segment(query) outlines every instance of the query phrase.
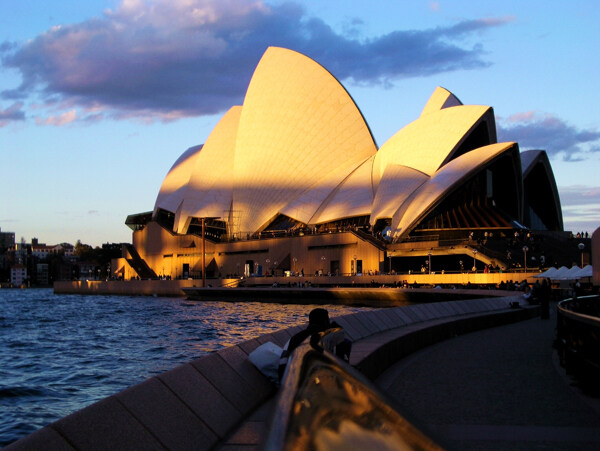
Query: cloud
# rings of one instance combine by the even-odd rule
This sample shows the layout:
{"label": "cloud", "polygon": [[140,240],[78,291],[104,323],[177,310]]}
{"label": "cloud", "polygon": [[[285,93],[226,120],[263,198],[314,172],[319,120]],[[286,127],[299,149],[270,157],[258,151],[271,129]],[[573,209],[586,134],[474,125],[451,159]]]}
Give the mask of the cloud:
{"label": "cloud", "polygon": [[430,10],[436,12],[437,12],[441,9],[440,8],[439,2],[435,1],[431,2],[430,1],[429,8]]}
{"label": "cloud", "polygon": [[578,232],[583,230],[591,233],[597,229],[600,225],[600,186],[571,185],[559,188],[560,197],[563,214],[563,218],[566,230]]}
{"label": "cloud", "polygon": [[21,121],[25,120],[25,114],[23,110],[23,102],[16,102],[6,109],[0,108],[0,128],[5,126],[12,122],[17,121]]}
{"label": "cloud", "polygon": [[73,122],[76,120],[77,116],[76,110],[71,110],[56,116],[50,116],[44,119],[38,118],[36,121],[38,125],[45,125],[62,126]]}
{"label": "cloud", "polygon": [[565,161],[581,161],[593,153],[600,151],[600,131],[593,129],[579,129],[567,123],[555,115],[532,111],[513,114],[505,119],[498,119],[498,135],[499,141],[517,141],[522,149],[544,149],[552,157],[558,157]]}
{"label": "cloud", "polygon": [[470,46],[463,42],[472,35],[511,22],[511,18],[468,20],[450,26],[424,30],[398,30],[381,36],[364,38],[355,32],[340,35],[321,19],[309,16],[302,5],[289,2],[270,5],[258,0],[123,0],[119,7],[85,22],[54,27],[22,45],[11,43],[0,44],[2,66],[18,70],[21,76],[21,86],[0,93],[4,99],[25,99],[34,91],[45,102],[67,102],[82,108],[101,109],[105,115],[118,119],[149,118],[167,121],[189,116],[208,115],[221,112],[241,102],[254,68],[269,45],[291,48],[306,54],[325,65],[337,78],[363,84],[387,85],[400,78],[487,67],[482,47],[477,44]]}
{"label": "cloud", "polygon": [[583,185],[572,185],[559,188],[562,207],[575,206],[587,206],[600,205],[600,187],[596,187]]}

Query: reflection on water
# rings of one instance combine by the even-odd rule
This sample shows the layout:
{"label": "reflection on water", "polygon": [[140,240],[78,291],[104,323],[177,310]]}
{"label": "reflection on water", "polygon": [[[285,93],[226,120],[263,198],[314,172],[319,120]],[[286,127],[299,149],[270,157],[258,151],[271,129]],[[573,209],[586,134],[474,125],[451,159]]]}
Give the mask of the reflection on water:
{"label": "reflection on water", "polygon": [[[0,446],[5,445],[72,412],[152,376],[211,352],[263,334],[305,322],[312,305],[286,305],[257,303],[195,302],[179,298],[159,298],[147,297],[56,295],[49,289],[16,290],[0,289]],[[331,317],[359,311],[366,308],[327,305]]]}

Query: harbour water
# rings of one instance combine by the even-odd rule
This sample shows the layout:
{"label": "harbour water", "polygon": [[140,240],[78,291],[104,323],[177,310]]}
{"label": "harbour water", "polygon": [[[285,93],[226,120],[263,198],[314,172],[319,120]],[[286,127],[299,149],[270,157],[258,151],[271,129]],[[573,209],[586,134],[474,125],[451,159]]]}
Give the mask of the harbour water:
{"label": "harbour water", "polygon": [[[252,302],[195,302],[180,298],[113,296],[55,295],[51,289],[0,289],[0,448],[56,420],[145,379],[211,352],[269,332],[306,322],[308,313],[314,306],[267,304]],[[365,309],[365,307],[326,306],[332,317]]]}

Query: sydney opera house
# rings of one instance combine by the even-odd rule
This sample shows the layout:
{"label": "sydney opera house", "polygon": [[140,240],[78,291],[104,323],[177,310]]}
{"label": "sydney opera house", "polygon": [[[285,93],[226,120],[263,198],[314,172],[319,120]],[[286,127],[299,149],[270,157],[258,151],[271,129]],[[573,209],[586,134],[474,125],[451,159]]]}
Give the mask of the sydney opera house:
{"label": "sydney opera house", "polygon": [[544,150],[520,152],[517,142],[498,142],[493,107],[463,104],[456,96],[441,87],[436,88],[418,117],[378,148],[363,114],[340,82],[318,63],[294,51],[273,47],[267,49],[255,70],[242,106],[231,106],[202,145],[191,147],[173,164],[162,183],[152,212],[129,215],[125,223],[133,229],[133,241],[126,251],[126,262],[119,272],[142,277],[200,277],[205,266],[207,276],[282,274],[286,272],[352,274],[416,270],[427,255],[443,256],[449,266],[463,265],[463,260],[506,265],[500,253],[489,255],[473,237],[510,237],[516,231],[563,231],[560,202],[550,163]]}

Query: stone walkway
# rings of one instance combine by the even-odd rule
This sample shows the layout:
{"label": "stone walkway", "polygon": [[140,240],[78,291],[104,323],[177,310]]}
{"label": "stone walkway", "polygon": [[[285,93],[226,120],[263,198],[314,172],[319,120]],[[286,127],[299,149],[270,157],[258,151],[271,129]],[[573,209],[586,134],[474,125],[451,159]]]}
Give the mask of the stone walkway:
{"label": "stone walkway", "polygon": [[472,450],[581,450],[600,449],[600,400],[583,395],[559,366],[552,344],[555,336],[556,309],[554,304],[550,320],[533,319],[471,333],[441,342],[413,354],[398,362],[379,377],[376,382],[397,404],[398,409],[443,446],[449,449]]}

